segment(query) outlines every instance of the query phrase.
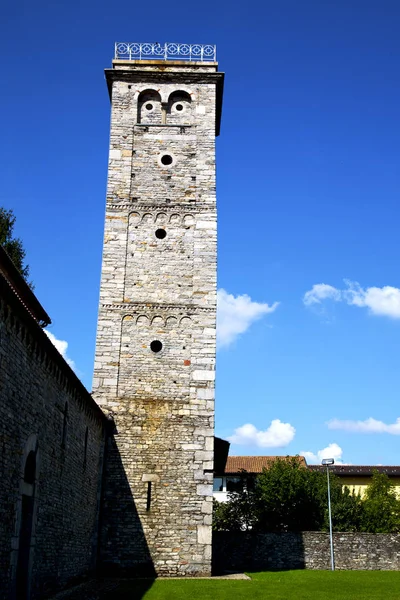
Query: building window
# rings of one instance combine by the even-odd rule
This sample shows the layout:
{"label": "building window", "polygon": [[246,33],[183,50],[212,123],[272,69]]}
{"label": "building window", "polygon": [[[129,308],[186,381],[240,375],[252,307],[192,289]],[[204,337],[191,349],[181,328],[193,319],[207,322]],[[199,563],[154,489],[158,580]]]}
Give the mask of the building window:
{"label": "building window", "polygon": [[157,340],[153,340],[150,344],[150,347],[153,353],[158,353],[162,350],[163,346],[161,341]]}
{"label": "building window", "polygon": [[24,482],[30,484],[35,484],[36,468],[36,454],[32,449],[28,455],[26,461],[24,471]]}
{"label": "building window", "polygon": [[215,492],[222,492],[223,490],[223,478],[221,477],[214,477],[213,490]]}
{"label": "building window", "polygon": [[168,166],[172,164],[173,160],[172,156],[170,155],[163,155],[161,158],[161,162],[164,166]]}
{"label": "building window", "polygon": [[243,480],[241,477],[237,477],[231,476],[233,477],[226,477],[226,491],[229,492],[239,492],[243,491]]}
{"label": "building window", "polygon": [[157,229],[155,233],[156,238],[160,239],[164,239],[165,238],[167,234],[165,230],[163,229]]}
{"label": "building window", "polygon": [[255,485],[256,479],[254,475],[252,476],[250,475],[249,477],[248,475],[245,481],[245,486],[247,490],[247,491],[256,489],[255,488]]}
{"label": "building window", "polygon": [[150,481],[148,482],[147,483],[147,489],[146,508],[146,512],[149,512],[151,508],[152,492],[152,482]]}

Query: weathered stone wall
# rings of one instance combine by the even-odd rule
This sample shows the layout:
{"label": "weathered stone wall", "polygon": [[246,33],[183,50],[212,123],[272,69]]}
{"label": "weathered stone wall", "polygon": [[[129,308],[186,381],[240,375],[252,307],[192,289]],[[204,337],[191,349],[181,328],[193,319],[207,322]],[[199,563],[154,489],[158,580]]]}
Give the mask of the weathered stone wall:
{"label": "weathered stone wall", "polygon": [[[102,561],[109,568],[133,571],[140,566],[164,575],[208,574],[211,567],[211,542],[216,316],[216,227],[215,158],[216,80],[216,66],[204,67],[200,80],[192,74],[199,68],[186,66],[186,72],[164,64],[150,68],[144,62],[140,64],[126,63],[113,72],[109,170],[101,290],[93,388],[97,402],[114,417],[116,432],[108,448],[102,541]],[[162,350],[154,353],[150,344],[155,341],[161,342]]]}
{"label": "weathered stone wall", "polygon": [[[213,532],[213,568],[215,573],[230,571],[256,570],[317,569],[331,569],[329,533],[320,532],[308,532],[275,534],[273,533],[257,534],[242,532]],[[335,568],[339,570],[400,570],[400,534],[333,533],[334,545]]]}
{"label": "weathered stone wall", "polygon": [[[23,512],[22,504],[32,498],[33,517],[29,564],[21,568],[19,576],[30,578],[33,598],[39,597],[45,592],[62,587],[72,580],[85,575],[95,566],[98,525],[97,521],[103,442],[104,418],[94,402],[36,322],[0,276],[0,561],[0,599],[16,597],[16,577],[19,553],[22,549],[20,532]],[[29,474],[24,476],[29,451],[35,454],[34,482],[29,483]]]}

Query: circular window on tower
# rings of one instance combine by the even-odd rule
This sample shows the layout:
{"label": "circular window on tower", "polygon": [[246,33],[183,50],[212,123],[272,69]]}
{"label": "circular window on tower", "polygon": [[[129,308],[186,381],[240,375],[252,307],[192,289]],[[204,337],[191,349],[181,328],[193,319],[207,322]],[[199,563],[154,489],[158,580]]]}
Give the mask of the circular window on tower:
{"label": "circular window on tower", "polygon": [[157,340],[153,340],[150,344],[150,348],[153,353],[158,353],[162,351],[163,345],[161,341]]}
{"label": "circular window on tower", "polygon": [[150,112],[151,111],[154,109],[154,105],[150,102],[146,102],[148,103],[145,103],[145,107],[146,111]]}
{"label": "circular window on tower", "polygon": [[155,231],[155,234],[156,238],[161,240],[165,238],[167,234],[166,230],[161,228]]}
{"label": "circular window on tower", "polygon": [[168,152],[167,152],[160,154],[158,157],[158,164],[163,168],[168,168],[173,166],[176,162],[174,155]]}

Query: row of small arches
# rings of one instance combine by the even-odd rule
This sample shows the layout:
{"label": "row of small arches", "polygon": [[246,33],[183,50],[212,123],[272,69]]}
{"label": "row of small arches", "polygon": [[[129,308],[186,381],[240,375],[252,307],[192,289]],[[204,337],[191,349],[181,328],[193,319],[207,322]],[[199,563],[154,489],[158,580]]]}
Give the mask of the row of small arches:
{"label": "row of small arches", "polygon": [[194,216],[190,214],[182,215],[174,213],[170,215],[161,212],[156,214],[146,213],[133,212],[129,214],[130,224],[137,225],[140,223],[169,223],[175,225],[190,226],[194,224],[195,220]]}
{"label": "row of small arches", "polygon": [[160,89],[151,88],[147,88],[139,92],[137,99],[139,105],[142,102],[150,101],[153,99],[165,105],[170,105],[175,102],[186,101],[190,103],[192,102],[192,93],[182,89],[173,91],[169,93],[165,90],[161,96]]}
{"label": "row of small arches", "polygon": [[192,321],[191,317],[186,316],[182,317],[169,316],[165,318],[161,316],[155,316],[151,319],[145,315],[140,315],[135,318],[131,315],[126,315],[123,317],[123,321],[131,321],[135,319],[135,324],[139,326],[160,326],[168,328],[182,327],[186,327],[190,325]]}

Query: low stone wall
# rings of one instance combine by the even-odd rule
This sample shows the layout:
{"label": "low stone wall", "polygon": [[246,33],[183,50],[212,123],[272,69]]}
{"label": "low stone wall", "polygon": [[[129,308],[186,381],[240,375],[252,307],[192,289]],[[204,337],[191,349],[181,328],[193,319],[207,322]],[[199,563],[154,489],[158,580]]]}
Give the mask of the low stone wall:
{"label": "low stone wall", "polygon": [[[246,532],[213,532],[213,568],[215,574],[228,571],[243,571],[301,569],[331,569],[329,535],[323,532],[275,533],[258,534]],[[339,570],[400,570],[400,534],[334,533],[335,568]]]}

